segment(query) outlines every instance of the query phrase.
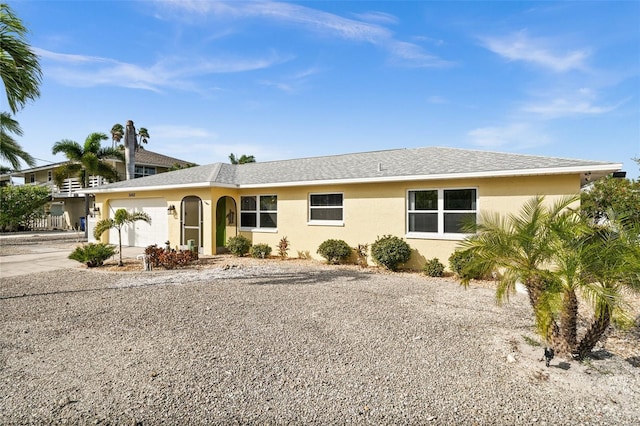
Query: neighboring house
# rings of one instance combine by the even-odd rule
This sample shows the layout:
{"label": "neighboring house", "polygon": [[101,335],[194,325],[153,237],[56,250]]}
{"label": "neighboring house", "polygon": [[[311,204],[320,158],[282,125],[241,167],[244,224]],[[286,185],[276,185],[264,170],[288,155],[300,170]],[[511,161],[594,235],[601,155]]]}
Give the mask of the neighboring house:
{"label": "neighboring house", "polygon": [[[517,213],[524,202],[534,195],[544,195],[550,201],[562,196],[577,194],[585,183],[619,170],[622,164],[614,163],[435,147],[403,149],[236,165],[217,163],[129,181],[123,181],[88,190],[93,195],[103,218],[110,217],[117,208],[148,212],[152,218],[151,225],[138,221],[123,233],[123,243],[132,246],[163,245],[168,241],[171,247],[186,246],[191,239],[203,254],[221,253],[228,238],[242,233],[254,243],[266,243],[275,249],[280,239],[286,236],[290,243],[292,258],[305,253],[317,258],[316,249],[326,239],[342,239],[352,246],[374,242],[377,237],[389,234],[404,238],[414,250],[408,267],[421,268],[426,260],[436,257],[446,264],[449,256],[464,237],[461,227],[464,220],[477,220],[479,212]],[[103,237],[106,242],[117,243],[117,232]]]}
{"label": "neighboring house", "polygon": [[[43,229],[84,229],[85,216],[84,195],[78,192],[81,188],[81,180],[77,177],[68,177],[60,187],[54,183],[54,171],[69,162],[66,161],[0,175],[0,186],[20,184],[46,186],[51,190],[52,201],[48,206],[48,217],[37,227]],[[146,150],[141,148],[136,154],[135,177],[144,177],[166,172],[170,168],[176,165],[184,167],[190,164],[188,162]],[[126,174],[124,162],[114,159],[105,160],[115,166],[121,179],[125,179]],[[94,187],[110,183],[100,176],[90,178],[89,186]],[[90,215],[94,215],[93,202]]]}

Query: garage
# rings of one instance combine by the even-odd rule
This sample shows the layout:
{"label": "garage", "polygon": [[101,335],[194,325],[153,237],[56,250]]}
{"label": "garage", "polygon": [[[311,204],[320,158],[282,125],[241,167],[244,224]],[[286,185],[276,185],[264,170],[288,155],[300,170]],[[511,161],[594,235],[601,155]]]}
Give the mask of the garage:
{"label": "garage", "polygon": [[[155,244],[163,247],[168,237],[167,201],[163,198],[149,198],[145,199],[116,199],[110,201],[110,210],[109,217],[111,217],[116,210],[123,208],[130,212],[146,212],[151,218],[151,225],[143,221],[139,221],[122,228],[122,242],[123,246],[145,247]],[[113,229],[109,231],[109,244],[118,244],[118,235],[117,230]]]}

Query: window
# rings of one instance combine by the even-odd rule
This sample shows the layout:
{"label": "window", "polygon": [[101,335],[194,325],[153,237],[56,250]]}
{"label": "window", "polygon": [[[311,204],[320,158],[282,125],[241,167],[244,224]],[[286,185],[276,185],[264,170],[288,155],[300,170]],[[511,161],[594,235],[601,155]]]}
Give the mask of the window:
{"label": "window", "polygon": [[156,168],[154,167],[142,166],[135,166],[134,177],[135,178],[143,177],[146,176],[155,175],[156,173]]}
{"label": "window", "polygon": [[262,195],[260,196],[242,196],[240,204],[240,228],[268,228],[273,229],[277,228],[277,195]]}
{"label": "window", "polygon": [[477,207],[477,189],[432,189],[430,190],[412,190],[408,192],[408,202],[407,215],[408,233],[447,234],[463,234],[465,223],[476,223]]}
{"label": "window", "polygon": [[47,181],[50,182],[52,181],[52,172],[50,169],[47,173]]}
{"label": "window", "polygon": [[339,193],[332,193],[328,194],[310,194],[309,203],[309,218],[310,222],[331,222],[335,223],[343,221],[343,194]]}
{"label": "window", "polygon": [[31,173],[30,176],[30,183],[34,184],[36,181],[35,177],[35,173]]}

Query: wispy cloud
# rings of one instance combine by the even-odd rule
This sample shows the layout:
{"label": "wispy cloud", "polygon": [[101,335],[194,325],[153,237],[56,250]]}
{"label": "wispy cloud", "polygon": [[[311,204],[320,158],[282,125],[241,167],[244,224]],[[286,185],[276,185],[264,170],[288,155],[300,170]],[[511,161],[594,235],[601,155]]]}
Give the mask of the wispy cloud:
{"label": "wispy cloud", "polygon": [[78,87],[108,86],[134,88],[159,92],[169,87],[185,90],[196,90],[195,85],[190,82],[189,78],[218,73],[235,73],[263,69],[288,60],[273,53],[268,54],[261,58],[240,58],[236,57],[216,58],[194,58],[168,57],[160,60],[153,64],[138,65],[119,61],[115,59],[84,55],[56,53],[42,49],[34,48],[35,52],[44,60],[42,65],[47,68],[46,76],[67,85]]}
{"label": "wispy cloud", "polygon": [[528,35],[527,31],[523,30],[503,37],[487,37],[481,38],[482,43],[486,48],[499,55],[511,61],[521,61],[531,63],[556,72],[565,72],[573,70],[584,70],[587,68],[586,61],[590,55],[589,49],[571,49],[567,51],[559,51],[557,40],[546,39],[542,38],[533,38]]}
{"label": "wispy cloud", "polygon": [[274,87],[282,91],[289,93],[296,93],[306,84],[310,77],[322,71],[316,67],[311,67],[290,75],[286,76],[279,80],[261,80],[260,83],[265,86]]}
{"label": "wispy cloud", "polygon": [[552,119],[571,116],[590,115],[599,115],[608,113],[616,109],[626,101],[621,101],[615,104],[604,105],[599,103],[598,94],[593,90],[587,88],[583,88],[576,91],[559,96],[552,97],[543,101],[538,101],[526,104],[522,107],[522,111],[534,114],[546,119]]}
{"label": "wispy cloud", "polygon": [[392,31],[382,25],[396,23],[397,19],[391,15],[378,12],[374,12],[362,15],[355,19],[346,18],[338,15],[296,4],[277,2],[206,2],[196,1],[166,0],[158,3],[162,6],[170,5],[182,11],[241,19],[249,19],[254,18],[277,21],[297,26],[306,31],[314,32],[327,37],[339,38],[350,41],[368,43],[383,49],[392,55],[394,64],[403,66],[426,67],[441,67],[451,65],[451,63],[428,53],[422,47],[417,44],[397,39]]}
{"label": "wispy cloud", "polygon": [[549,143],[549,137],[540,133],[527,123],[512,123],[504,126],[484,127],[475,129],[467,132],[472,144],[483,148],[494,149],[507,147],[511,149],[520,149],[529,148],[542,145]]}

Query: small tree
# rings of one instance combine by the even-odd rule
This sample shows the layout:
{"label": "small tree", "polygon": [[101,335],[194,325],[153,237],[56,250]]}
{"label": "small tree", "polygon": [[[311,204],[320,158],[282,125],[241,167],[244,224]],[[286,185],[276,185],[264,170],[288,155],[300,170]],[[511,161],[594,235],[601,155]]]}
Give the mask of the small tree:
{"label": "small tree", "polygon": [[17,230],[20,224],[27,226],[35,219],[44,215],[44,206],[51,199],[48,188],[26,185],[21,186],[9,186],[0,188],[0,228],[2,231],[9,230]]}
{"label": "small tree", "polygon": [[103,233],[108,230],[114,228],[118,230],[119,250],[119,266],[123,266],[122,255],[121,231],[123,227],[138,221],[142,221],[151,224],[151,218],[146,212],[129,212],[125,209],[118,209],[115,213],[113,218],[108,218],[100,220],[96,225],[94,232],[94,236],[96,239],[100,239]]}
{"label": "small tree", "polygon": [[378,264],[383,266],[392,271],[395,271],[399,265],[405,263],[409,260],[411,253],[411,248],[405,241],[398,237],[390,235],[386,235],[378,238],[371,246],[371,254],[374,261]]}

